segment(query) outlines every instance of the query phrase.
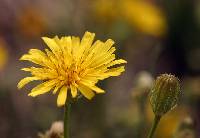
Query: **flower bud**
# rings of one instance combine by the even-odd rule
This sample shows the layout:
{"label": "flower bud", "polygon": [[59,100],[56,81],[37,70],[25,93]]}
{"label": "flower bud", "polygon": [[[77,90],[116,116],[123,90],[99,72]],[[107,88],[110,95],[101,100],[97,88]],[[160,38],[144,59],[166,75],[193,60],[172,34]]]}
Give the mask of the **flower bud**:
{"label": "flower bud", "polygon": [[178,100],[180,96],[180,86],[178,78],[175,77],[175,76],[168,74],[163,74],[158,77],[157,78],[151,90],[150,95],[150,102],[153,109],[153,111],[157,116],[161,116],[168,112],[170,110],[174,108],[177,104]]}

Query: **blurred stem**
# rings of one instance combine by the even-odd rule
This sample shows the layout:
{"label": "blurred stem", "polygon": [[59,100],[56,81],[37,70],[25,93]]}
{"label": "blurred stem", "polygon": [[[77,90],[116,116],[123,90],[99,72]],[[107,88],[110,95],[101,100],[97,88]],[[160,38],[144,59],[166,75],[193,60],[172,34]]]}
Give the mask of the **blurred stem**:
{"label": "blurred stem", "polygon": [[159,59],[160,55],[162,51],[162,46],[158,43],[154,45],[154,52],[153,50],[151,57],[152,55],[152,60],[150,66],[150,70],[152,74],[153,74],[157,73],[155,71],[156,65]]}
{"label": "blurred stem", "polygon": [[69,127],[70,115],[71,107],[71,103],[66,101],[65,105],[64,114],[64,138],[69,138]]}
{"label": "blurred stem", "polygon": [[148,135],[148,138],[153,138],[153,136],[157,127],[159,122],[161,118],[161,116],[155,115],[154,121],[150,131]]}

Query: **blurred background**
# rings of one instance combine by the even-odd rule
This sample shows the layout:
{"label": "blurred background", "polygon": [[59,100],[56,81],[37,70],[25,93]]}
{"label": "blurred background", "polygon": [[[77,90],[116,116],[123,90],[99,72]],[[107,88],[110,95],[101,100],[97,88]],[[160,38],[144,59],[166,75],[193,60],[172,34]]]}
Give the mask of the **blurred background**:
{"label": "blurred background", "polygon": [[45,49],[45,44],[41,41],[41,36],[53,37],[54,36],[73,35],[82,37],[85,31],[96,32],[96,38],[104,41],[110,38],[115,40],[117,49],[117,56],[127,60],[126,71],[119,77],[108,79],[98,84],[108,92],[103,95],[98,95],[91,101],[82,99],[72,105],[71,122],[71,134],[72,138],[145,138],[153,120],[153,115],[152,110],[149,104],[148,94],[152,84],[156,76],[162,73],[170,73],[175,75],[180,78],[182,87],[182,96],[178,107],[166,114],[161,121],[160,125],[156,133],[156,138],[200,138],[200,0],[56,0],[0,0],[0,138],[37,138],[39,132],[44,138],[48,137],[46,131],[50,129],[52,123],[63,119],[63,109],[56,106],[56,96],[51,94],[43,95],[36,98],[28,97],[27,94],[32,86],[30,85],[22,90],[17,90],[16,86],[19,80],[25,76],[25,72],[19,70],[26,65],[26,62],[19,62],[20,56],[25,53],[31,48]]}

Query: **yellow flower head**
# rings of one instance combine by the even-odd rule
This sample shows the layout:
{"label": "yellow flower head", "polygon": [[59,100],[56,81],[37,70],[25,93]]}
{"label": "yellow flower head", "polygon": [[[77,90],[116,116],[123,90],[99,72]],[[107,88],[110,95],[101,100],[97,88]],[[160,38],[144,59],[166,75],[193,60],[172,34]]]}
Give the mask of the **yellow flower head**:
{"label": "yellow flower head", "polygon": [[[97,20],[103,23],[109,24],[114,22],[113,21],[118,17],[118,6],[117,8],[116,3],[119,1],[113,0],[95,0],[94,3],[93,11],[94,17]],[[114,9],[116,10],[113,10]]]}
{"label": "yellow flower head", "polygon": [[146,1],[140,0],[124,0],[126,1],[122,1],[121,4],[120,3],[122,9],[121,9],[123,17],[132,25],[135,27],[140,31],[144,33],[156,36],[160,36],[165,35],[165,34],[167,31],[167,25],[165,16],[161,9],[160,9],[156,6]]}
{"label": "yellow flower head", "polygon": [[0,37],[0,71],[2,71],[5,67],[8,60],[8,51],[6,47],[7,46],[5,40],[4,39]]}
{"label": "yellow flower head", "polygon": [[161,8],[160,8],[154,4],[153,4],[147,0],[95,0],[94,3],[94,10],[93,14],[94,14],[97,20],[103,23],[106,23],[106,25],[115,23],[122,20],[129,24],[135,30],[142,32],[142,33],[152,35],[158,37],[166,35],[168,29],[166,16]]}
{"label": "yellow flower head", "polygon": [[29,53],[22,56],[19,60],[27,60],[39,65],[41,67],[36,67],[24,68],[21,70],[31,72],[32,76],[22,79],[18,84],[18,88],[21,88],[28,83],[35,80],[40,80],[45,81],[32,89],[28,96],[34,97],[46,93],[53,89],[54,94],[59,91],[57,102],[57,106],[62,106],[65,104],[68,94],[69,90],[71,90],[71,97],[76,98],[78,94],[79,89],[80,93],[88,99],[90,99],[94,96],[94,92],[99,93],[104,93],[104,91],[96,86],[96,83],[100,80],[102,80],[111,76],[117,76],[121,74],[125,70],[123,66],[113,67],[114,65],[118,65],[126,62],[125,60],[121,59],[116,60],[115,54],[113,54],[116,49],[113,47],[114,41],[109,39],[105,42],[98,40],[93,43],[95,35],[94,33],[86,32],[83,37],[81,41],[79,37],[69,36],[58,38],[57,36],[53,38],[44,37],[42,38],[47,45],[49,49],[45,49],[45,52],[37,49],[30,49]]}

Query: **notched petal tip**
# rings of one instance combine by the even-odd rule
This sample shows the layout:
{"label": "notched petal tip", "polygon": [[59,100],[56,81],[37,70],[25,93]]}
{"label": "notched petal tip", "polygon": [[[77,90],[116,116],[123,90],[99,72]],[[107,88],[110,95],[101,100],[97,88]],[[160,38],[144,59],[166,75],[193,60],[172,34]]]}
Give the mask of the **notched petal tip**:
{"label": "notched petal tip", "polygon": [[94,93],[92,96],[88,97],[84,96],[89,100],[92,100],[95,95]]}
{"label": "notched petal tip", "polygon": [[123,64],[127,63],[127,61],[123,59],[120,59],[118,60],[119,64]]}
{"label": "notched petal tip", "polygon": [[31,71],[31,68],[23,68],[20,70],[28,72]]}
{"label": "notched petal tip", "polygon": [[48,46],[50,42],[55,42],[54,38],[45,37],[41,37],[44,42],[45,42]]}
{"label": "notched petal tip", "polygon": [[27,95],[31,97],[36,97],[36,94],[35,96],[32,92]]}
{"label": "notched petal tip", "polygon": [[127,61],[122,59],[123,60],[122,63],[127,63]]}
{"label": "notched petal tip", "polygon": [[22,83],[21,85],[22,79],[17,85],[18,90],[19,89],[23,88]]}
{"label": "notched petal tip", "polygon": [[76,97],[78,93],[77,94],[77,90],[76,86],[72,85],[70,85],[71,93],[72,97],[75,98]]}
{"label": "notched petal tip", "polygon": [[65,105],[65,103],[59,103],[57,100],[57,107],[61,107]]}
{"label": "notched petal tip", "polygon": [[30,92],[28,95],[28,96],[33,97],[35,97],[39,95],[42,95],[42,93],[39,94],[34,92]]}
{"label": "notched petal tip", "polygon": [[19,91],[21,88],[24,88],[20,86],[18,82],[17,87]]}
{"label": "notched petal tip", "polygon": [[88,31],[87,32],[86,30],[85,35],[92,35],[92,36],[96,34]]}
{"label": "notched petal tip", "polygon": [[45,41],[45,40],[50,39],[52,38],[50,38],[45,36],[40,38]]}
{"label": "notched petal tip", "polygon": [[59,38],[58,35],[54,36],[53,40],[54,39],[60,40],[59,39]]}
{"label": "notched petal tip", "polygon": [[92,86],[91,89],[97,93],[104,93],[106,92],[102,89],[96,86]]}
{"label": "notched petal tip", "polygon": [[102,94],[107,93],[103,90],[101,90],[96,93]]}
{"label": "notched petal tip", "polygon": [[62,105],[57,104],[57,107],[61,107],[65,105],[66,104],[60,104]]}
{"label": "notched petal tip", "polygon": [[21,60],[26,60],[28,55],[29,54],[25,54],[23,55],[18,59]]}
{"label": "notched petal tip", "polygon": [[111,39],[106,39],[108,40],[104,43],[111,45],[111,46],[115,44],[115,41]]}
{"label": "notched petal tip", "polygon": [[[88,42],[91,43],[93,42],[95,35],[95,33],[93,33],[86,31],[83,36],[82,39],[82,44],[87,44],[88,46]],[[85,42],[87,43],[84,43]],[[90,45],[90,44],[89,43],[89,45]]]}

